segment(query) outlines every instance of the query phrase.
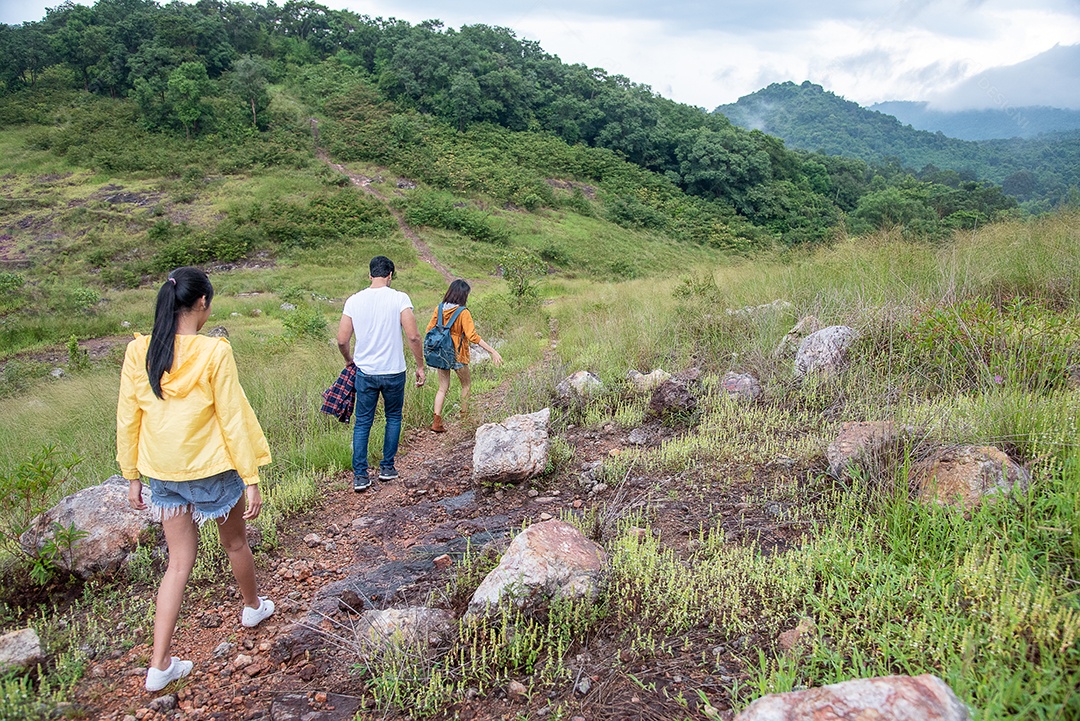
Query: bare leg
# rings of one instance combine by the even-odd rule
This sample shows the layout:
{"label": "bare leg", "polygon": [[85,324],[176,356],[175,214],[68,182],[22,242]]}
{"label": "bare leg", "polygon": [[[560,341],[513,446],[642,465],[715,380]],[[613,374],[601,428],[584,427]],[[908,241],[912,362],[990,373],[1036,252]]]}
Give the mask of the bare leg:
{"label": "bare leg", "polygon": [[218,525],[219,536],[221,543],[229,558],[232,571],[242,595],[244,604],[251,608],[258,608],[260,604],[257,588],[253,556],[246,538],[246,524],[243,514],[246,500],[242,497],[231,510],[225,521]]}
{"label": "bare leg", "polygon": [[169,555],[168,565],[158,592],[155,611],[153,653],[150,665],[160,670],[166,670],[171,662],[171,643],[187,581],[194,566],[198,545],[198,531],[189,511],[164,520],[163,524]]}
{"label": "bare leg", "polygon": [[464,365],[456,371],[461,384],[461,393],[460,397],[461,417],[468,417],[468,407],[471,389],[471,377],[468,365]]}
{"label": "bare leg", "polygon": [[434,415],[441,416],[446,396],[448,392],[451,378],[449,370],[443,369],[438,369],[438,388],[435,396],[434,407]]}

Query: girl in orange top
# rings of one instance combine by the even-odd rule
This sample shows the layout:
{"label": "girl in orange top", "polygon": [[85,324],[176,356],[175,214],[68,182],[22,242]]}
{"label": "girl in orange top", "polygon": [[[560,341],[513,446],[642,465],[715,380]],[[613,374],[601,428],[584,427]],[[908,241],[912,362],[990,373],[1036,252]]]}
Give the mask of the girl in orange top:
{"label": "girl in orange top", "polygon": [[[470,311],[466,308],[460,314],[449,330],[455,345],[456,353],[456,361],[455,370],[462,385],[460,401],[462,416],[467,414],[471,383],[469,367],[470,357],[470,344],[475,343],[491,354],[492,362],[496,365],[501,364],[502,358],[498,351],[484,341],[476,331]],[[444,323],[448,322],[456,309],[466,305],[471,288],[467,282],[461,279],[455,279],[450,285],[442,301]],[[431,429],[435,432],[440,433],[446,430],[442,421],[442,410],[451,379],[450,370],[438,369],[438,389],[436,393],[434,407],[434,419]],[[437,324],[438,307],[437,306],[427,327],[428,332]]]}

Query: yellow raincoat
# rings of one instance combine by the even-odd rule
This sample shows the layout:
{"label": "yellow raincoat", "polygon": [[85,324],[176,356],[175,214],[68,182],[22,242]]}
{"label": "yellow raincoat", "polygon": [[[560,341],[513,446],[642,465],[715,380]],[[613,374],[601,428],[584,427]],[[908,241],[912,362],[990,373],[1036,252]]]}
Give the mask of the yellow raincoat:
{"label": "yellow raincoat", "polygon": [[117,460],[125,479],[139,479],[141,475],[161,480],[186,481],[205,478],[234,468],[248,486],[259,482],[258,467],[270,463],[271,457],[265,436],[240,384],[231,347],[226,339],[197,335],[177,335],[172,370],[163,374],[161,384],[164,400],[154,396],[145,368],[150,336],[136,335],[126,348],[117,409]]}

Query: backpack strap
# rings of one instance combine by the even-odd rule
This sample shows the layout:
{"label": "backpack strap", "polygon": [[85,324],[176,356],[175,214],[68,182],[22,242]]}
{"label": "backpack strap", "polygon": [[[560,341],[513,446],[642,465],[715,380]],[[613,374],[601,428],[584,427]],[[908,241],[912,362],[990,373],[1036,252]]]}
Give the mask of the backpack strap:
{"label": "backpack strap", "polygon": [[437,311],[437,326],[441,329],[449,329],[454,324],[461,313],[468,308],[465,306],[459,306],[452,314],[448,322],[444,324],[443,321],[443,307],[444,303],[440,302]]}

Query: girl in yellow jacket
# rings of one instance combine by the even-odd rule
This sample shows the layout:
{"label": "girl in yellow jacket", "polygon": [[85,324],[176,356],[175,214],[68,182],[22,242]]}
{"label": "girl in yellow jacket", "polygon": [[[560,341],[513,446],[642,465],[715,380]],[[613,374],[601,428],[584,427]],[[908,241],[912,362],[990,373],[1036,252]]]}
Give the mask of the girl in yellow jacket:
{"label": "girl in yellow jacket", "polygon": [[117,411],[117,459],[124,477],[130,479],[129,502],[134,509],[146,509],[141,478],[146,475],[150,490],[149,507],[164,529],[170,559],[158,592],[155,613],[153,652],[144,687],[153,692],[190,673],[193,663],[170,655],[172,638],[187,581],[195,561],[199,537],[197,525],[214,518],[244,602],[240,620],[245,627],[254,627],[274,612],[273,601],[258,596],[253,558],[246,537],[246,521],[256,519],[261,509],[258,469],[272,460],[266,439],[238,380],[235,362],[228,340],[197,335],[209,316],[214,289],[203,270],[187,267],[174,270],[158,292],[152,336],[137,336],[127,346],[122,374]]}
{"label": "girl in yellow jacket", "polygon": [[[470,311],[466,308],[459,315],[450,329],[450,334],[455,346],[456,355],[455,370],[461,383],[460,405],[462,416],[467,414],[471,388],[470,361],[470,344],[475,343],[491,354],[492,361],[496,366],[502,363],[501,355],[481,338],[476,329]],[[443,323],[448,323],[455,310],[466,305],[471,288],[467,282],[461,279],[456,279],[450,284],[441,304],[443,311]],[[437,433],[446,431],[442,421],[442,411],[451,380],[450,370],[439,368],[438,373],[438,386],[434,403],[434,418],[431,429]],[[438,321],[437,316],[439,311],[437,306],[425,332],[434,328]]]}

